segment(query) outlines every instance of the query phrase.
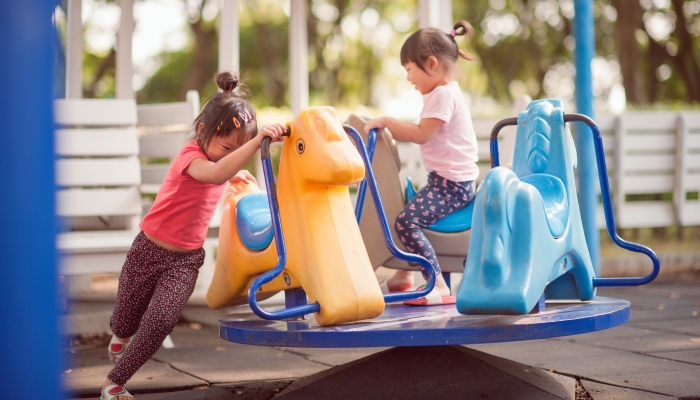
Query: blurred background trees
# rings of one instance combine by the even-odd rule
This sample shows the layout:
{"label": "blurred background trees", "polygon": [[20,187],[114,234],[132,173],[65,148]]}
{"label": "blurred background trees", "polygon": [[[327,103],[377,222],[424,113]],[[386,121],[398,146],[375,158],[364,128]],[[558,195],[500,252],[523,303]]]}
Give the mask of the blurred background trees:
{"label": "blurred background trees", "polygon": [[[653,106],[700,105],[700,0],[596,0],[593,5],[596,22],[596,57],[592,65],[597,111],[618,112],[626,106],[641,108]],[[527,94],[533,98],[556,97],[572,103],[574,89],[572,55],[575,44],[572,36],[573,0],[480,0],[476,1],[453,1],[453,18],[468,20],[475,27],[475,36],[460,46],[478,57],[474,63],[460,62],[462,87],[472,99],[472,107],[488,108],[488,104],[506,107],[514,98]],[[417,1],[343,0],[309,0],[308,21],[310,101],[312,105],[327,104],[351,108],[359,106],[385,107],[408,90],[405,73],[398,59],[399,50],[407,35],[417,29]],[[196,89],[204,99],[216,91],[211,79],[216,70],[218,42],[217,0],[181,0],[181,11],[186,17],[184,46],[165,50],[150,60],[137,89],[138,103],[182,101],[187,90]],[[240,12],[241,67],[258,107],[281,107],[288,104],[288,30],[287,3],[270,0],[244,0]],[[114,49],[97,51],[85,48],[84,97],[112,97],[114,92]],[[99,5],[109,4],[103,0],[83,0]],[[140,0],[141,4],[157,0]]]}

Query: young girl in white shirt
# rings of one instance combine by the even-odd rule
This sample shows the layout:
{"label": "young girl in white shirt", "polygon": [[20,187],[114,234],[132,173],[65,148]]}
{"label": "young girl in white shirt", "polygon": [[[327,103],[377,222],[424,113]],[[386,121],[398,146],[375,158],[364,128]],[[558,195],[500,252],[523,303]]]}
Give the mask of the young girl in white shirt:
{"label": "young girl in white shirt", "polygon": [[[409,36],[401,50],[401,62],[407,71],[407,78],[424,97],[424,106],[417,125],[386,116],[368,121],[364,129],[366,133],[375,128],[389,128],[396,140],[420,144],[421,157],[426,168],[429,172],[427,185],[415,195],[398,215],[395,224],[396,231],[401,241],[409,252],[424,256],[435,266],[438,272],[435,289],[443,296],[443,304],[455,301],[447,299],[451,291],[442,276],[434,250],[422,230],[448,215],[465,207],[473,200],[475,193],[475,181],[479,173],[476,163],[478,159],[476,138],[469,111],[459,85],[454,79],[457,59],[473,60],[472,56],[461,50],[455,40],[456,36],[470,35],[474,29],[467,21],[459,21],[449,33],[432,28],[421,29]],[[390,291],[408,291],[414,284],[412,271],[399,270],[387,282]]]}

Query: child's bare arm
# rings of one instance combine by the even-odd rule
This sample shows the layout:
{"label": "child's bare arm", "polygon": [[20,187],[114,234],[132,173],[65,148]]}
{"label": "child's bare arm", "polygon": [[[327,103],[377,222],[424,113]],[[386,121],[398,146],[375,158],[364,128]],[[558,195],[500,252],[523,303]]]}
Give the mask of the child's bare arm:
{"label": "child's bare arm", "polygon": [[412,143],[423,144],[429,141],[437,133],[439,129],[444,123],[442,120],[435,118],[422,118],[418,125],[402,121],[389,117],[381,117],[367,122],[364,129],[367,133],[372,129],[376,128],[381,129],[386,127],[390,130],[394,139],[401,141],[414,142]]}
{"label": "child's bare arm", "polygon": [[222,184],[226,182],[236,175],[247,162],[255,153],[259,149],[264,137],[269,136],[273,142],[282,140],[282,135],[286,129],[284,125],[280,124],[269,124],[262,127],[259,133],[256,137],[222,158],[218,162],[213,162],[203,158],[198,158],[193,160],[188,167],[186,172],[194,178],[202,182],[214,184]]}

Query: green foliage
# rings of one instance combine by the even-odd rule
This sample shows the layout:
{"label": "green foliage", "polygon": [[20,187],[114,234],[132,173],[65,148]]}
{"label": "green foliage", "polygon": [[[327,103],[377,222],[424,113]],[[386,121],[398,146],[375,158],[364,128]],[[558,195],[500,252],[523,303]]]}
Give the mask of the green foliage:
{"label": "green foliage", "polygon": [[[572,61],[574,43],[572,32],[574,0],[513,0],[453,1],[453,20],[467,20],[475,27],[475,34],[471,41],[460,46],[478,57],[476,62],[457,62],[463,74],[459,79],[462,87],[473,95],[494,98],[497,102],[505,104],[524,94],[539,98],[551,95],[550,90],[563,85],[552,76],[569,79],[573,76]],[[637,1],[613,0],[594,0],[596,55],[614,66],[620,66],[628,101],[631,108],[686,107],[700,102],[700,0]],[[338,107],[375,106],[382,93],[375,92],[399,85],[396,73],[390,78],[386,70],[396,67],[398,52],[406,36],[417,28],[417,5],[415,0],[314,0],[308,2],[309,80],[311,105],[332,104]],[[241,4],[240,21],[241,67],[257,107],[280,107],[288,104],[289,86],[288,19],[283,10],[284,3],[272,0],[243,0]],[[217,68],[217,20],[205,21],[201,18],[204,1],[186,1],[191,29],[191,44],[180,52],[163,53],[159,57],[160,67],[137,94],[139,103],[182,101],[186,90],[197,89],[204,100],[216,91],[211,79]],[[85,53],[85,97],[114,97],[114,54],[98,55]],[[609,86],[595,93],[600,98],[606,98]],[[667,26],[665,33],[659,34],[658,25]]]}
{"label": "green foliage", "polygon": [[166,52],[159,55],[160,62],[162,66],[150,77],[145,85],[137,94],[137,101],[140,103],[158,103],[184,101],[180,94],[181,91],[179,83],[185,75],[191,64],[191,57],[192,55],[190,49],[178,52]]}

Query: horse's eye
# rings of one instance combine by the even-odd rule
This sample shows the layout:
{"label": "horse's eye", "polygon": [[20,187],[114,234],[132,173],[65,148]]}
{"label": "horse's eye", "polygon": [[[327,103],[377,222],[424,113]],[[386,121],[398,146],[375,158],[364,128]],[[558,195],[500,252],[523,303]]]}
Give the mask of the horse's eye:
{"label": "horse's eye", "polygon": [[301,139],[297,141],[296,146],[296,150],[298,154],[302,154],[303,153],[305,149],[305,145],[303,139],[302,141]]}

